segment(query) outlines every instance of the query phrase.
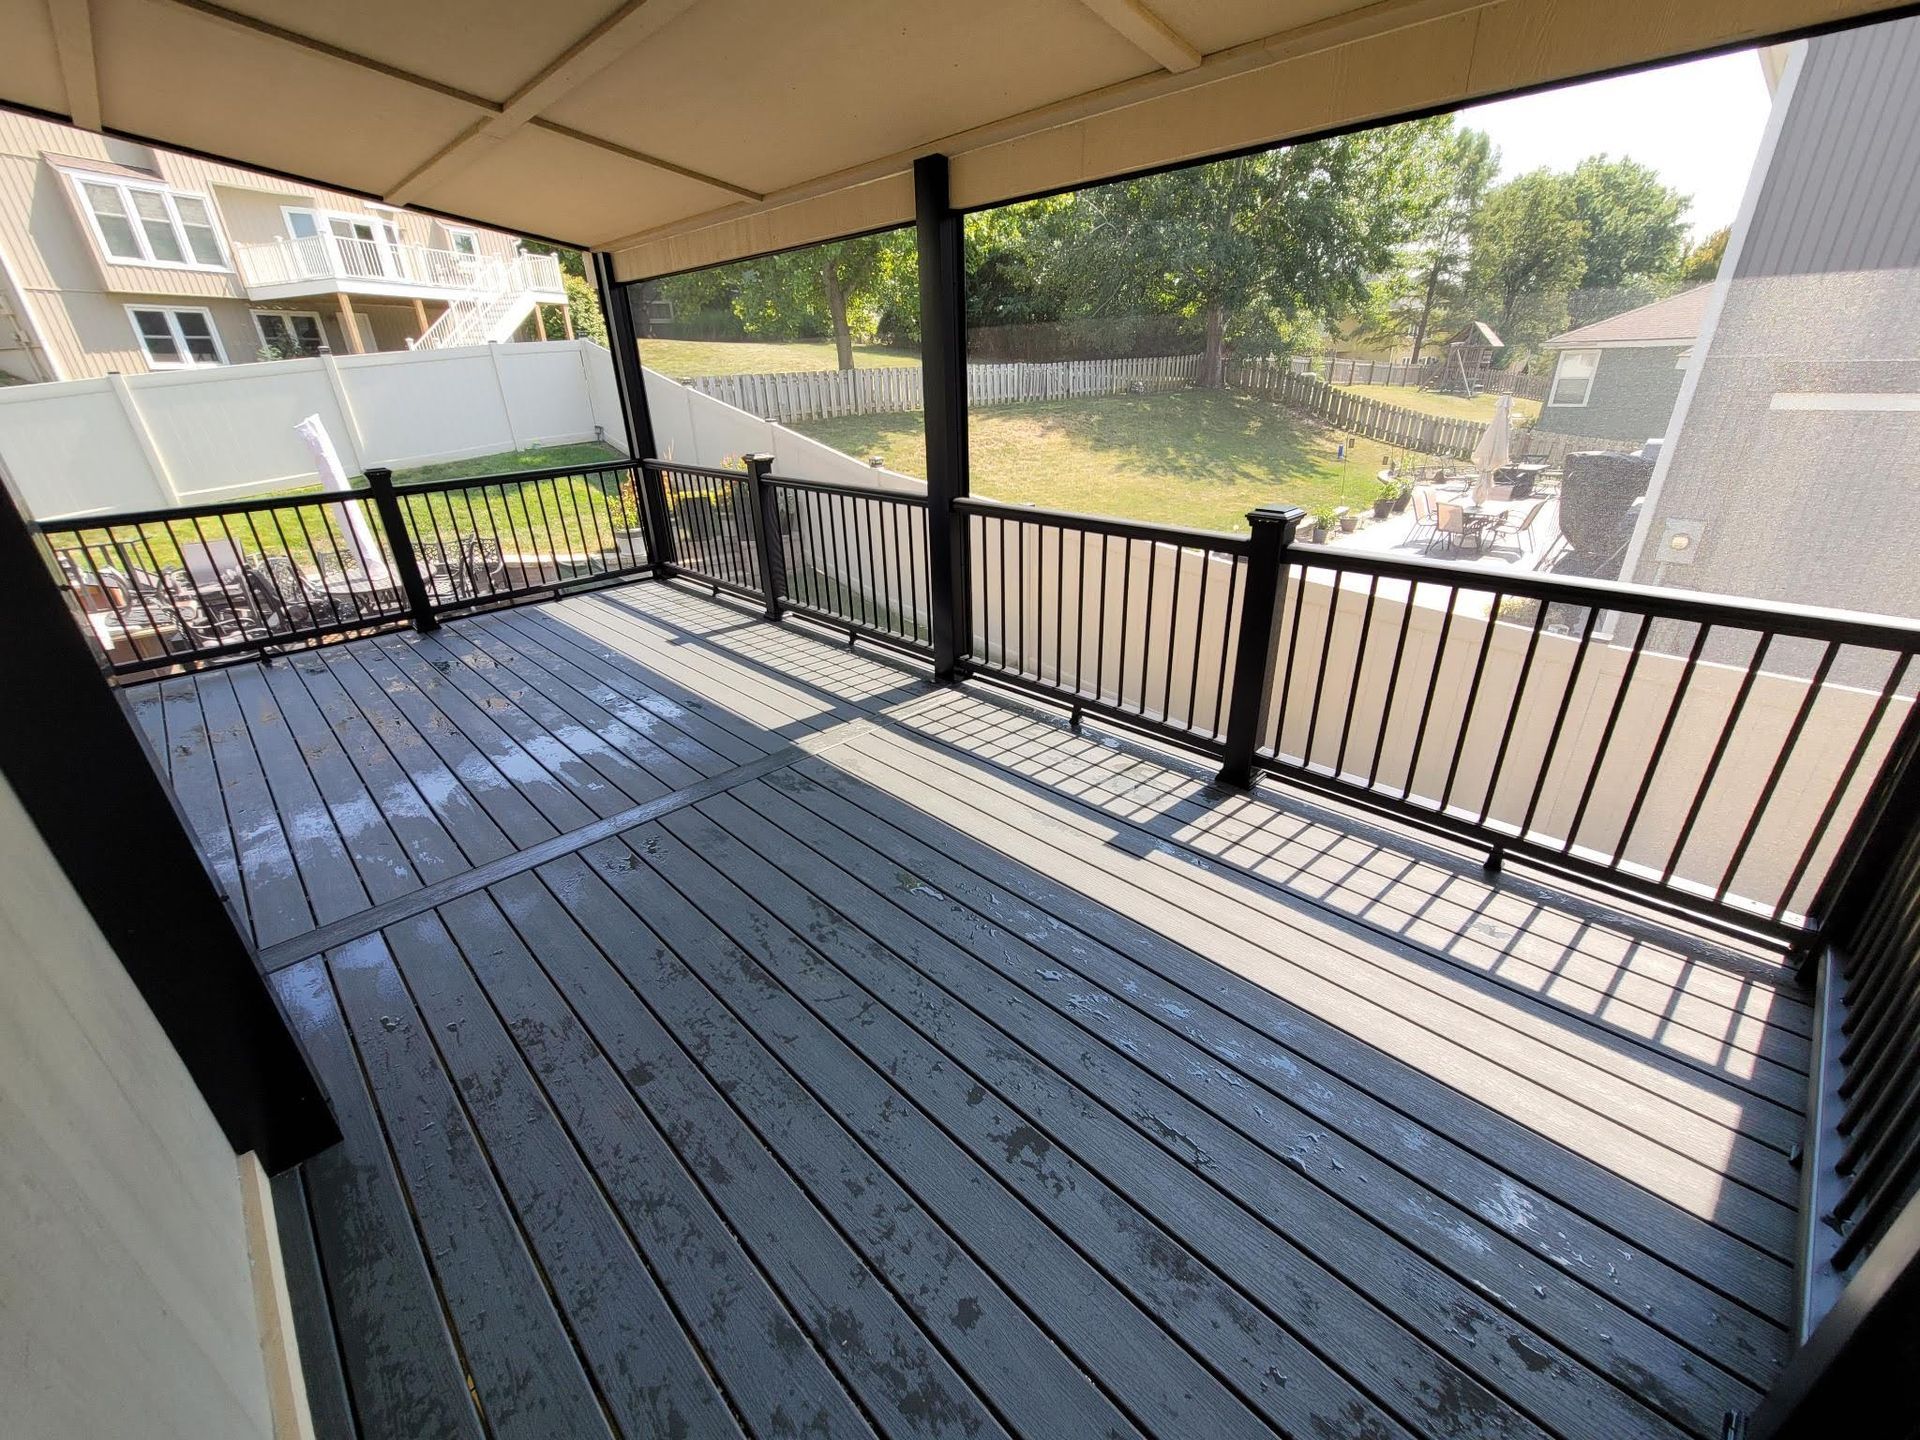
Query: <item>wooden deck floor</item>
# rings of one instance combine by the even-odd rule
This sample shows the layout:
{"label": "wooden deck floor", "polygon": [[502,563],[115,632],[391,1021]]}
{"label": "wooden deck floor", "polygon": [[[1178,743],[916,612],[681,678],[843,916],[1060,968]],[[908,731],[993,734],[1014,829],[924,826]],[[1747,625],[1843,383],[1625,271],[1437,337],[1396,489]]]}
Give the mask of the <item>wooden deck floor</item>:
{"label": "wooden deck floor", "polygon": [[1772,967],[1509,877],[1491,888],[1470,863],[1330,817],[1272,788],[1250,798],[1212,788],[1203,769],[977,688],[933,689],[917,670],[665,584],[648,583],[135,689],[131,697],[217,870],[239,903],[339,1114],[346,1143],[275,1183],[310,1392],[324,1436],[1719,1436],[1724,1411],[1750,1408],[1784,1354],[1808,1010]]}

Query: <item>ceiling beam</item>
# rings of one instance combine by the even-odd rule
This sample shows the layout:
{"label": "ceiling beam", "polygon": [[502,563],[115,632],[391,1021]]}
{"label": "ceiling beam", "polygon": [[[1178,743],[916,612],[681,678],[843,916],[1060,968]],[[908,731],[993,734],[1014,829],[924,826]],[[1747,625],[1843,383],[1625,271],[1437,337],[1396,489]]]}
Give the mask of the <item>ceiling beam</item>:
{"label": "ceiling beam", "polygon": [[[386,198],[395,205],[406,203],[395,194],[417,195],[424,187],[418,178],[449,154],[476,140],[472,160],[523,124],[539,127],[632,161],[687,178],[750,202],[765,198],[757,192],[599,137],[536,119],[526,105],[530,92],[545,93],[547,84],[565,85],[539,104],[546,104],[600,69],[645,35],[688,8],[695,0],[633,0],[574,45],[504,104],[205,0],[163,0],[230,29],[268,38],[457,102],[478,112],[480,118],[453,142],[401,180]],[[626,37],[628,24],[658,4],[661,16],[595,65],[605,31]],[[504,134],[494,135],[490,127],[507,116],[509,105],[520,105],[519,112]]]}
{"label": "ceiling beam", "polygon": [[74,125],[87,130],[98,131],[104,128],[88,0],[47,0],[69,117]]}
{"label": "ceiling beam", "polygon": [[[413,171],[386,195],[391,204],[405,204],[476,162],[525,125],[536,124],[539,114],[693,6],[698,0],[629,0],[569,47],[504,102],[499,111],[472,126]],[[617,153],[750,199],[759,199],[757,193],[619,146]],[[542,126],[584,143],[613,148],[610,143],[566,127]]]}
{"label": "ceiling beam", "polygon": [[1201,52],[1139,0],[1081,0],[1087,9],[1168,72],[1180,73],[1197,68],[1204,58]]}

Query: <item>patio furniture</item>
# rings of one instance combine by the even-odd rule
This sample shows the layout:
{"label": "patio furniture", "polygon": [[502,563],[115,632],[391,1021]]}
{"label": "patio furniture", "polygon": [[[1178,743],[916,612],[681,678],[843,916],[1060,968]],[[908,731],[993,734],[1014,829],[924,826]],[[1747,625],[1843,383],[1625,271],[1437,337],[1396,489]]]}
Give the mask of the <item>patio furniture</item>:
{"label": "patio furniture", "polygon": [[1419,543],[1424,532],[1431,539],[1435,521],[1435,498],[1432,490],[1427,485],[1416,485],[1412,495],[1413,521],[1408,543]]}
{"label": "patio furniture", "polygon": [[1530,553],[1533,547],[1531,530],[1535,521],[1549,502],[1545,497],[1534,500],[1523,507],[1510,508],[1493,527],[1492,542],[1497,548],[1503,536],[1512,537],[1519,542],[1518,548]]}
{"label": "patio furniture", "polygon": [[1433,534],[1425,548],[1429,554],[1435,545],[1445,538],[1449,554],[1455,553],[1471,541],[1478,547],[1493,518],[1488,512],[1474,512],[1463,506],[1442,501],[1437,503]]}

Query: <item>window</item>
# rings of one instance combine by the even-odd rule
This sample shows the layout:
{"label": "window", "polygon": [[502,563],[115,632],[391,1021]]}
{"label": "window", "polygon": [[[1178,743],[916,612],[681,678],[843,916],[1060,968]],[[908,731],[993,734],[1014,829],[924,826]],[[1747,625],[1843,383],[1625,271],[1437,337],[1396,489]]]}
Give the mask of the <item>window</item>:
{"label": "window", "polygon": [[271,350],[271,355],[263,354],[262,358],[290,358],[316,356],[328,349],[320,318],[316,313],[269,310],[255,310],[252,317],[264,352]]}
{"label": "window", "polygon": [[457,253],[469,256],[477,256],[479,252],[478,233],[471,230],[448,227],[447,232],[452,250]]}
{"label": "window", "polygon": [[205,365],[225,365],[227,361],[214,326],[211,312],[203,308],[128,306],[128,312],[147,358],[154,368],[182,368]]}
{"label": "window", "polygon": [[394,223],[378,218],[283,207],[283,213],[294,241],[313,241],[327,235],[334,269],[343,274],[362,279],[396,279],[405,277],[399,233]]}
{"label": "window", "polygon": [[201,196],[102,177],[74,178],[102,252],[112,260],[171,267],[227,270],[230,266],[210,206]]}
{"label": "window", "polygon": [[1598,349],[1562,351],[1559,358],[1548,402],[1550,406],[1583,407],[1587,404],[1600,356]]}

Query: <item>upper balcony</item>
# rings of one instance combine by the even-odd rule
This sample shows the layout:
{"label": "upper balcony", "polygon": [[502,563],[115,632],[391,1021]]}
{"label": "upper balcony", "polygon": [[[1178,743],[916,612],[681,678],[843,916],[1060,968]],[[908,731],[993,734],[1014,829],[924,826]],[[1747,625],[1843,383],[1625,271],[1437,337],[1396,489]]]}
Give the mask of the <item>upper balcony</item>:
{"label": "upper balcony", "polygon": [[564,285],[557,259],[544,255],[521,255],[506,259],[415,245],[327,234],[234,245],[233,250],[249,299],[280,300],[334,293],[445,300],[514,291],[529,293],[540,302],[565,303]]}

